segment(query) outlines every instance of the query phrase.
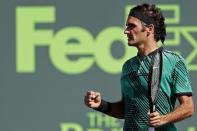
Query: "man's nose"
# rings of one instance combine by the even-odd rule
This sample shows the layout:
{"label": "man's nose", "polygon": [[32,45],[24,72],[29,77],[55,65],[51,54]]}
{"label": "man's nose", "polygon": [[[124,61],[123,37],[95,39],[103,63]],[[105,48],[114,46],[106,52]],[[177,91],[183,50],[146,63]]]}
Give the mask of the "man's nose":
{"label": "man's nose", "polygon": [[124,34],[128,34],[129,32],[127,28],[125,28],[124,33]]}

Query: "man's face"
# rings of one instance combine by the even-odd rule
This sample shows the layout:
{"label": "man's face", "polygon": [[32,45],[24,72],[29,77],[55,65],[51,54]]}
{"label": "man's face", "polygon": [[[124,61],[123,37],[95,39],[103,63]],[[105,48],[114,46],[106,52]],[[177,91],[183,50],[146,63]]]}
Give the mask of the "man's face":
{"label": "man's face", "polygon": [[144,43],[147,37],[147,34],[145,28],[146,28],[139,19],[135,18],[136,17],[129,16],[127,20],[125,32],[124,30],[124,34],[126,34],[128,38],[128,45],[131,46],[139,46],[139,45]]}

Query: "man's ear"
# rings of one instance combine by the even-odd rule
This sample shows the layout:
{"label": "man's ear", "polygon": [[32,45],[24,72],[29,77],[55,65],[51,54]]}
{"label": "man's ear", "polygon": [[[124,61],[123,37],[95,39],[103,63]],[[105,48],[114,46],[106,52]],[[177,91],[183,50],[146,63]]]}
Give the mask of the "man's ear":
{"label": "man's ear", "polygon": [[155,31],[154,26],[155,25],[151,24],[147,26],[146,25],[147,35],[148,37],[150,34],[154,34],[154,29]]}

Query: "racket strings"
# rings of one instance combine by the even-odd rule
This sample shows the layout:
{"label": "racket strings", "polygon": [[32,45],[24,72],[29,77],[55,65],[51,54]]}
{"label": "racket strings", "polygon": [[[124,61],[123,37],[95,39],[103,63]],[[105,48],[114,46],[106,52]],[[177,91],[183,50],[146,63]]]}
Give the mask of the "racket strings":
{"label": "racket strings", "polygon": [[151,67],[151,72],[150,70],[151,76],[150,76],[151,78],[149,82],[150,82],[149,88],[150,92],[148,93],[150,93],[149,98],[150,96],[149,100],[150,98],[150,107],[152,111],[154,106],[155,108],[155,104],[159,93],[160,82],[161,66],[161,58],[159,50],[153,57],[151,64],[152,64]]}

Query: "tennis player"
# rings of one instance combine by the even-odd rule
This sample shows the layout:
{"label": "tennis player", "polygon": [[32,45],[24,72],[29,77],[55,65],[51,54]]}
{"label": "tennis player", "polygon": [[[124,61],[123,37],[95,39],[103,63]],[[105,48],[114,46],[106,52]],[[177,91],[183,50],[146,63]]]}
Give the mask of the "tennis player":
{"label": "tennis player", "polygon": [[[92,91],[88,91],[85,96],[84,101],[87,106],[103,113],[119,119],[125,119],[124,124],[123,131],[147,131],[150,126],[155,127],[155,131],[177,131],[174,123],[185,119],[186,118],[191,117],[194,111],[194,105],[192,95],[192,90],[189,77],[187,68],[183,57],[171,51],[169,51],[163,46],[159,46],[158,43],[160,41],[164,43],[166,35],[166,30],[165,19],[160,9],[153,5],[146,4],[142,4],[135,7],[131,9],[127,20],[126,27],[124,32],[128,38],[128,46],[136,47],[138,51],[135,57],[131,58],[124,63],[122,70],[121,80],[121,84],[122,100],[115,102],[108,102],[102,99],[99,92]],[[156,51],[160,51],[162,55],[162,69],[161,80],[155,108],[157,110],[151,114],[149,110],[148,89],[148,79],[150,68],[152,58]],[[180,103],[175,107],[176,100]]]}

